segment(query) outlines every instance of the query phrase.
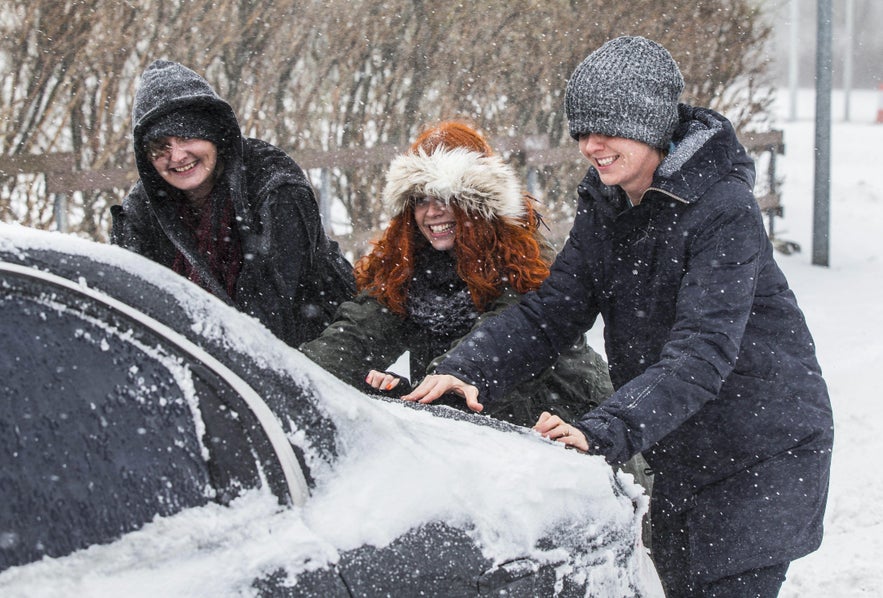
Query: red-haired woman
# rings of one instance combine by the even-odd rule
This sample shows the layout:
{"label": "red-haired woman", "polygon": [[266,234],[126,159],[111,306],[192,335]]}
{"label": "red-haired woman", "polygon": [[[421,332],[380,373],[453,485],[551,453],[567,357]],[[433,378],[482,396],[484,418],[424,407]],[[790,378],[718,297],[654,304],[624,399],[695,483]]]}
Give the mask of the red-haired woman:
{"label": "red-haired woman", "polygon": [[[548,275],[553,252],[538,231],[539,219],[531,198],[523,193],[515,172],[496,155],[481,134],[467,124],[448,120],[421,133],[408,152],[392,161],[383,193],[384,204],[393,214],[388,227],[368,254],[354,266],[359,297],[342,305],[333,323],[316,339],[300,347],[306,355],[342,379],[364,390],[400,395],[411,390],[401,377],[386,371],[405,351],[409,351],[412,376],[419,379],[433,370],[433,364],[483,320],[518,300],[520,295],[536,289]],[[543,410],[575,416],[595,406],[613,392],[605,362],[580,336],[572,341],[555,364],[486,408],[486,414],[521,425],[532,425]],[[465,408],[460,400],[454,406]]]}

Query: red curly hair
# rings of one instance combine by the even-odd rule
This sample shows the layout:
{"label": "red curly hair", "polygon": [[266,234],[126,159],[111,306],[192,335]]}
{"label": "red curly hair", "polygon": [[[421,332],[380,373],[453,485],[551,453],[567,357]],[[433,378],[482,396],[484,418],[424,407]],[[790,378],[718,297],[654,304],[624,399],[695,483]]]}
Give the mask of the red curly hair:
{"label": "red curly hair", "polygon": [[[521,294],[535,290],[549,274],[549,261],[543,257],[538,232],[539,218],[530,196],[524,195],[525,215],[521,223],[499,218],[488,220],[477,215],[471,215],[457,205],[456,201],[449,203],[456,220],[456,242],[454,246],[457,274],[466,282],[473,302],[479,312],[484,312],[492,301],[499,297],[505,283]],[[416,253],[432,248],[416,225],[413,206],[409,202],[400,213],[393,217],[381,237],[373,243],[373,250],[359,260],[354,267],[357,289],[366,292],[396,314],[405,316],[409,283],[413,273]],[[461,147],[489,156],[493,153],[487,142],[475,129],[462,122],[448,121],[425,130],[409,149],[414,154],[421,148],[428,154],[440,146],[450,149]]]}

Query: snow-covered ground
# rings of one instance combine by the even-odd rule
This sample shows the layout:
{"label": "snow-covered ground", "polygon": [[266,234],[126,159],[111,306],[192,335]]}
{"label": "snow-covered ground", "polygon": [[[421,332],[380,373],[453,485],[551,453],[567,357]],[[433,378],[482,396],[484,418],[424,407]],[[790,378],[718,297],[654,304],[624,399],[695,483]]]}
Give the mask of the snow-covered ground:
{"label": "snow-covered ground", "polygon": [[782,118],[777,126],[785,131],[786,153],[777,165],[784,179],[783,196],[786,217],[777,223],[777,235],[802,245],[801,253],[777,256],[804,311],[817,344],[818,354],[832,399],[835,423],[835,442],[825,537],[819,551],[793,563],[781,593],[782,598],[828,598],[846,596],[880,596],[883,588],[883,512],[876,500],[883,500],[883,478],[876,473],[876,458],[883,453],[883,407],[876,377],[883,358],[883,175],[883,125],[875,122],[880,99],[877,90],[851,93],[850,122],[843,122],[843,95],[836,92],[833,97],[829,267],[812,265],[813,192],[814,96],[810,90],[799,93],[798,120],[787,122],[788,95],[780,96]]}

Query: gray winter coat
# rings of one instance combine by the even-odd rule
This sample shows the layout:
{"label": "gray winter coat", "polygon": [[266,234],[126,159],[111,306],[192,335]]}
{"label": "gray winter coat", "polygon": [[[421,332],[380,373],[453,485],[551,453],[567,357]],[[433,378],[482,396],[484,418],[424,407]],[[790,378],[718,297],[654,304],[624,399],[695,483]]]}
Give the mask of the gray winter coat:
{"label": "gray winter coat", "polygon": [[219,162],[223,160],[223,175],[216,185],[223,185],[232,199],[243,258],[233,298],[209,275],[204,285],[221,299],[256,317],[280,338],[293,347],[318,335],[331,321],[339,304],[356,294],[351,266],[324,232],[316,198],[301,168],[283,151],[258,139],[243,139],[234,111],[201,76],[177,63],[157,60],[144,72],[133,108],[134,151],[140,178],[120,206],[112,206],[113,225],[111,241],[171,268],[180,253],[195,267],[207,272],[203,258],[197,250],[193,234],[181,224],[175,204],[181,198],[157,173],[145,152],[144,133],[153,121],[175,110],[194,107],[215,115],[224,133],[218,148]]}

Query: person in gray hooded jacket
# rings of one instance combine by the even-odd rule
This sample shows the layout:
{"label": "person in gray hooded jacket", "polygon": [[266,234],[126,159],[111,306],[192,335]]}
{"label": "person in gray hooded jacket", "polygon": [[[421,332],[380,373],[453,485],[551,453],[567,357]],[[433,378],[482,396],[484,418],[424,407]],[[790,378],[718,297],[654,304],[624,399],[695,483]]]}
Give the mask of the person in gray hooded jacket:
{"label": "person in gray hooded jacket", "polygon": [[294,347],[317,336],[330,323],[338,306],[353,296],[355,289],[351,265],[324,231],[316,197],[301,168],[284,151],[262,140],[242,137],[235,113],[203,77],[179,63],[158,59],[143,72],[133,109],[133,139],[135,159],[140,178],[120,205],[111,207],[113,221],[111,241],[172,269],[224,301],[257,318],[279,338]]}
{"label": "person in gray hooded jacket", "polygon": [[570,236],[541,287],[464,339],[406,400],[429,402],[449,391],[460,393],[475,410],[491,404],[512,385],[531,377],[554,358],[569,339],[603,317],[606,352],[615,393],[598,407],[573,420],[545,413],[534,428],[548,438],[617,463],[640,450],[655,473],[651,502],[652,554],[668,597],[776,597],[791,561],[816,549],[821,541],[833,442],[832,410],[810,331],[787,280],[776,263],[752,189],[755,169],[727,119],[713,111],[677,102],[685,84],[677,64],[665,48],[642,37],[620,37],[592,52],[575,70],[564,95],[570,133],[591,166],[578,189],[577,213]]}

